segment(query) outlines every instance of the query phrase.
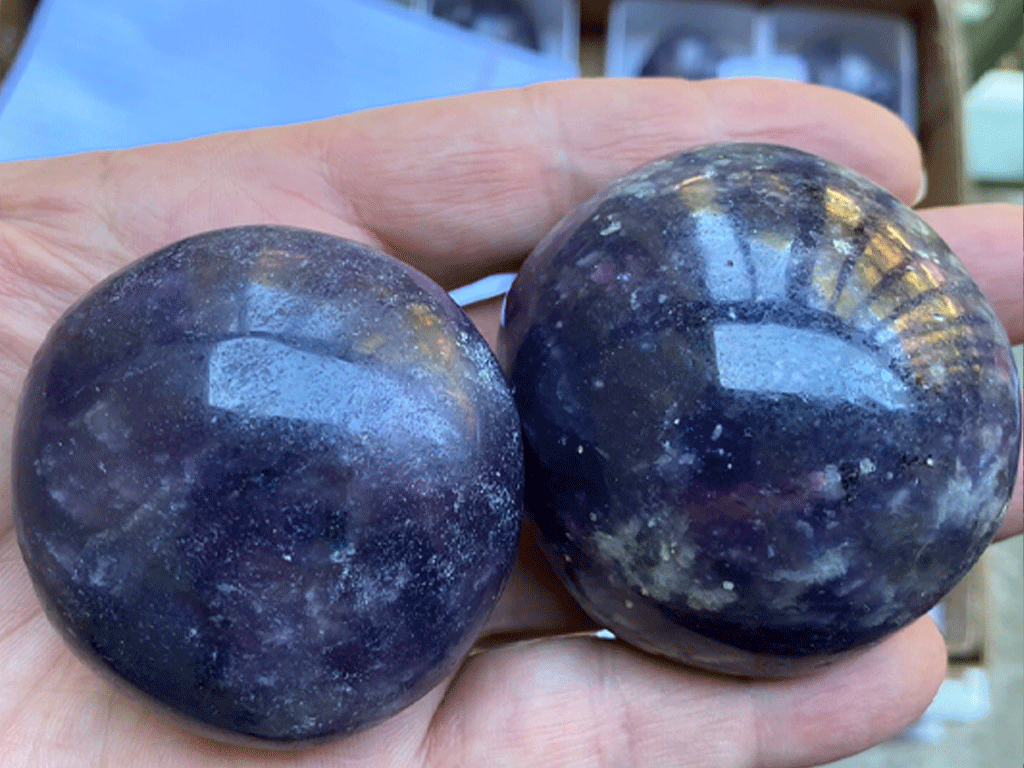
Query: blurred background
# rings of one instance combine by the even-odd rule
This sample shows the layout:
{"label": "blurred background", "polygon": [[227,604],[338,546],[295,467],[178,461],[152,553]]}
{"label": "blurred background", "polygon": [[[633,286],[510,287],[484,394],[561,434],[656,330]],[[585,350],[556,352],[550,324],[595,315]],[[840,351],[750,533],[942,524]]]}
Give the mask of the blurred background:
{"label": "blurred background", "polygon": [[[296,122],[398,102],[580,76],[780,77],[824,84],[871,98],[901,116],[921,141],[929,185],[923,206],[997,200],[1022,204],[1022,152],[1024,148],[1021,0],[856,0],[752,3],[705,0],[293,0],[286,4],[269,0],[0,0],[0,161],[138,145],[234,129]],[[951,662],[948,678],[927,715],[899,739],[833,765],[845,768],[999,768],[1024,764],[1024,689],[1022,685],[1022,546],[1019,539],[996,545],[933,614],[945,633]]]}

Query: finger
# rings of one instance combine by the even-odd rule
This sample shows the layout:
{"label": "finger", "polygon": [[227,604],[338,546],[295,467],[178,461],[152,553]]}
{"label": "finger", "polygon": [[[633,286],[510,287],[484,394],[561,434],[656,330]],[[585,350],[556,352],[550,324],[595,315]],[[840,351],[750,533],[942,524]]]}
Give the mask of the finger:
{"label": "finger", "polygon": [[922,620],[877,646],[813,676],[799,680],[756,682],[715,676],[689,670],[631,650],[621,644],[581,637],[549,639],[495,649],[472,658],[456,680],[435,718],[427,743],[427,765],[484,765],[494,754],[502,754],[509,765],[552,766],[630,765],[636,768],[667,765],[724,768],[735,766],[793,767],[815,765],[855,753],[896,734],[916,719],[932,699],[945,671],[944,641],[928,618]]}
{"label": "finger", "polygon": [[218,768],[264,766],[296,768],[418,768],[423,765],[422,747],[429,724],[447,688],[442,684],[394,716],[369,729],[338,740],[294,750],[274,750],[231,745],[203,738],[112,687],[68,652],[39,612],[22,630],[22,637],[0,638],[0,647],[5,653],[4,695],[0,700],[0,764],[8,766],[118,766],[124,768],[178,768]]}
{"label": "finger", "polygon": [[755,695],[761,763],[766,768],[795,768],[814,765],[856,753],[899,734],[918,719],[933,699],[945,676],[947,657],[946,645],[934,623],[927,615],[850,663],[806,681],[789,681],[761,688]]}
{"label": "finger", "polygon": [[603,79],[547,83],[519,90],[508,90],[369,111],[311,128],[324,134],[325,155],[333,169],[333,185],[351,201],[359,223],[419,267],[448,285],[509,266],[509,259],[530,249],[563,214],[616,177],[652,158],[708,142],[749,140],[783,143],[810,151],[856,169],[911,202],[921,185],[921,160],[915,139],[897,117],[879,106],[836,90],[772,80],[615,80]]}
{"label": "finger", "polygon": [[[860,171],[907,200],[914,199],[922,178],[917,143],[898,117],[878,105],[836,90],[781,81],[598,80],[566,81],[377,109],[312,123],[218,135],[171,144],[0,166],[0,217],[46,240],[58,239],[73,263],[57,266],[84,271],[87,282],[177,239],[213,228],[252,223],[275,223],[306,227],[389,248],[449,288],[515,264],[564,213],[617,176],[654,157],[713,141],[753,140],[783,143],[812,151]],[[88,217],[98,218],[109,233],[105,242],[91,242],[80,235]]]}
{"label": "finger", "polygon": [[[985,204],[920,210],[921,216],[939,233],[968,269],[992,305],[1006,328],[1011,343],[1020,344],[1024,335],[1022,329],[1024,310],[1021,297],[1024,268],[1024,207],[1005,204]],[[996,535],[997,540],[1020,534],[1024,528],[1024,491],[1023,460],[1019,460],[1014,491],[1005,517]]]}
{"label": "finger", "polygon": [[1024,459],[1019,459],[1014,489],[1006,514],[995,536],[995,540],[999,541],[1010,537],[1020,535],[1024,529]]}
{"label": "finger", "polygon": [[918,212],[935,229],[962,261],[994,308],[1006,328],[1011,343],[1020,344],[1023,338],[1022,283],[1024,279],[1024,210],[1021,206],[1005,204],[982,204],[926,209]]}

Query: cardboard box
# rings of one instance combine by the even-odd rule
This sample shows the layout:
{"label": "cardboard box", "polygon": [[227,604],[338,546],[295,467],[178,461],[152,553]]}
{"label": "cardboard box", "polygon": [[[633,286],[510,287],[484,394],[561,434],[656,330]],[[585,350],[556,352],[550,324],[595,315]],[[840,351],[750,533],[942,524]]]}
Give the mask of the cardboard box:
{"label": "cardboard box", "polygon": [[35,6],[35,0],[0,0],[0,80],[10,67],[26,31],[30,19]]}
{"label": "cardboard box", "polygon": [[843,89],[870,98],[900,115],[914,131],[917,126],[917,60],[913,26],[908,19],[898,14],[824,6],[795,5],[783,2],[772,6],[716,0],[611,0],[606,38],[605,75],[627,77],[642,75],[687,77],[697,79],[750,76],[773,77],[803,82],[812,82]]}

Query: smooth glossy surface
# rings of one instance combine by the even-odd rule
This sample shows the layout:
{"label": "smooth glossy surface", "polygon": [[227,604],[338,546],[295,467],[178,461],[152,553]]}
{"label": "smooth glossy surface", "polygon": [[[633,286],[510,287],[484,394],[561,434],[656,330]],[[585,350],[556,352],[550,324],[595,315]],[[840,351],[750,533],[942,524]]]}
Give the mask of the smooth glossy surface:
{"label": "smooth glossy surface", "polygon": [[347,241],[298,229],[247,227],[199,235],[150,256],[96,288],[55,326],[35,361],[26,383],[17,426],[14,471],[17,530],[26,563],[51,619],[84,659],[213,737],[282,747],[344,734],[376,723],[419,697],[454,669],[471,645],[501,590],[514,556],[521,512],[522,458],[518,419],[501,371],[482,337],[439,287],[397,260]]}
{"label": "smooth glossy surface", "polygon": [[978,558],[999,525],[1010,495],[1020,446],[1019,390],[1005,333],[987,302],[948,248],[914,213],[874,185],[828,162],[787,148],[744,144],[712,146],[652,163],[618,181],[566,218],[531,254],[507,297],[499,357],[510,374],[523,423],[527,461],[527,507],[546,553],[568,588],[597,621],[641,648],[706,668],[747,675],[799,675],[901,628],[933,606]]}

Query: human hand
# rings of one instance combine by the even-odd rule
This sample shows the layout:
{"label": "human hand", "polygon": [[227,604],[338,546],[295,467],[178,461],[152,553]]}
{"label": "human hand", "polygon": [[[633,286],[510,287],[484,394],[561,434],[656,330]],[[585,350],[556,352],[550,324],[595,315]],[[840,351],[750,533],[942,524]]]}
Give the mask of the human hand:
{"label": "human hand", "polygon": [[[320,230],[376,246],[402,257],[449,289],[491,272],[512,269],[561,215],[619,174],[662,154],[713,141],[760,140],[789,144],[850,166],[912,202],[921,181],[918,149],[898,119],[869,102],[822,88],[769,81],[581,81],[382,109],[304,125],[216,136],[177,144],[0,166],[0,431],[9,436],[20,382],[48,328],[74,299],[124,264],[180,238],[213,228],[250,223],[278,223]],[[751,681],[718,677],[669,663],[583,633],[594,628],[555,581],[530,537],[524,536],[515,570],[474,655],[444,684],[390,720],[346,739],[305,752],[275,753],[225,746],[192,736],[116,692],[71,656],[45,619],[18,553],[11,512],[9,476],[0,486],[0,762],[7,766],[219,766],[263,764],[423,768],[458,766],[805,766],[836,759],[890,737],[914,720],[933,696],[945,670],[945,649],[931,619],[924,618],[875,647],[811,677],[787,681]],[[972,206],[929,210],[923,214],[958,254],[997,308],[1015,344],[1021,342],[1021,209],[1010,206]],[[471,308],[470,315],[493,344],[499,307],[492,302]],[[1021,530],[1021,482],[1017,490],[1001,536]]]}

